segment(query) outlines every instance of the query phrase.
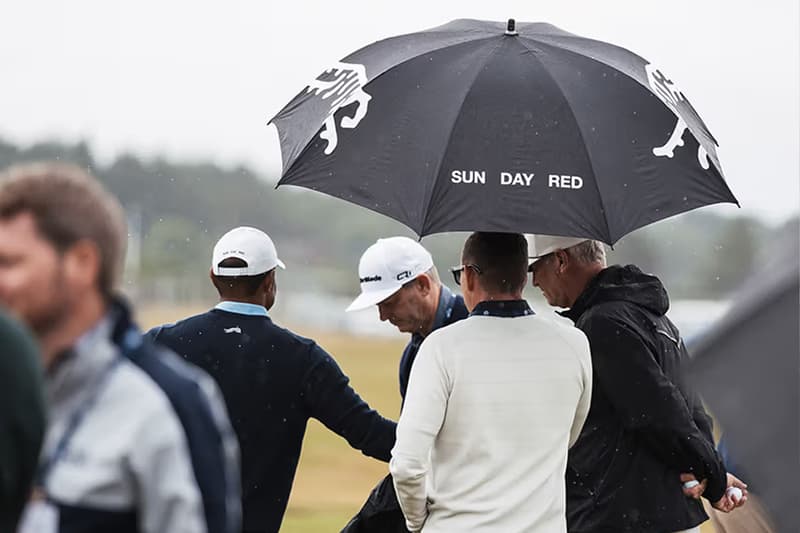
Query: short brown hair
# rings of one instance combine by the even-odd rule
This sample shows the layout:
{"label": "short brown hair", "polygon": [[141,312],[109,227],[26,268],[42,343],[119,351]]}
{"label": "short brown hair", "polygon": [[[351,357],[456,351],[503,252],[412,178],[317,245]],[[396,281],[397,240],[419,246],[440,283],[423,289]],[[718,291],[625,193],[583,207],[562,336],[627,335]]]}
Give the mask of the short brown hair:
{"label": "short brown hair", "polygon": [[463,247],[462,258],[465,264],[469,262],[478,267],[481,273],[478,277],[478,283],[486,290],[506,294],[510,294],[523,290],[527,281],[528,255],[526,238],[521,234],[489,232],[476,232],[469,236]]}
{"label": "short brown hair", "polygon": [[39,232],[58,252],[63,252],[80,240],[88,240],[97,246],[100,256],[100,267],[98,287],[105,297],[111,297],[121,275],[126,245],[126,228],[124,212],[118,201],[92,176],[77,166],[59,163],[34,163],[10,167],[0,175],[0,218],[7,219],[29,211],[33,215]]}

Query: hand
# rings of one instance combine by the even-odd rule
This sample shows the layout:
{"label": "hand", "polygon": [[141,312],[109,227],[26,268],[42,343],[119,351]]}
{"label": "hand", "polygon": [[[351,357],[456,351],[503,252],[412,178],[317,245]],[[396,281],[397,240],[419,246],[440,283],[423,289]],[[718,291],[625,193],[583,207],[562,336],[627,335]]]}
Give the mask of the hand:
{"label": "hand", "polygon": [[[719,501],[712,503],[712,506],[719,511],[727,513],[738,507],[740,507],[746,503],[748,494],[746,489],[747,485],[728,472],[727,479],[727,489],[725,494]],[[741,490],[742,495],[740,499],[735,492],[730,490],[733,486]]]}
{"label": "hand", "polygon": [[748,498],[747,484],[742,481],[732,474],[728,473],[727,476],[727,488],[735,487],[741,490],[742,494],[741,498],[731,498],[734,503],[734,509],[743,506],[746,502]]}
{"label": "hand", "polygon": [[685,473],[680,475],[680,481],[684,483],[683,492],[685,496],[695,499],[700,499],[707,486],[707,481],[697,482],[696,477],[692,474]]}

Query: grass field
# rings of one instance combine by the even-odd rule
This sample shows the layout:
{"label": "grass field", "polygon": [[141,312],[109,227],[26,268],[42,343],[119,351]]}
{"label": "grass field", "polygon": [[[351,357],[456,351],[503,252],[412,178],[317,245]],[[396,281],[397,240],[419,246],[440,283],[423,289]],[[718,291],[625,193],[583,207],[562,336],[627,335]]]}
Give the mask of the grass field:
{"label": "grass field", "polygon": [[[297,474],[281,531],[288,533],[319,533],[338,532],[361,506],[372,488],[388,472],[387,465],[364,456],[313,419],[309,424]],[[334,356],[361,396],[385,416],[396,420],[400,409],[397,375],[397,366],[405,341],[395,339],[355,338],[350,336],[330,334],[320,335],[298,328],[298,333],[313,337]],[[144,328],[178,319],[205,310],[202,306],[170,309],[144,307],[138,315]],[[713,528],[706,522],[701,533],[713,533]]]}

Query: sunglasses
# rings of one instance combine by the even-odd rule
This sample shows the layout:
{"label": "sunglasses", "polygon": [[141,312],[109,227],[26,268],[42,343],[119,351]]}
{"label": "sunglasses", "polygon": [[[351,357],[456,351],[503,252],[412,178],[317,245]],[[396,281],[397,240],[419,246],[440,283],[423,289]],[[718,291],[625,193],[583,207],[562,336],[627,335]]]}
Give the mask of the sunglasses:
{"label": "sunglasses", "polygon": [[455,281],[456,285],[461,285],[461,276],[465,268],[469,268],[476,272],[480,276],[482,273],[481,269],[477,265],[471,264],[466,265],[459,265],[461,266],[451,268],[451,272]]}

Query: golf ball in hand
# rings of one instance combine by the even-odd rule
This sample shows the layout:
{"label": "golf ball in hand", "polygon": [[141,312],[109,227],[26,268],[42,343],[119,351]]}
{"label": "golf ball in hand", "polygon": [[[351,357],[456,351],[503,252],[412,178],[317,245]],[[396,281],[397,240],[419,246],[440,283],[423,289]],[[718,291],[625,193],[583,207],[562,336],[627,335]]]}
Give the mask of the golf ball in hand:
{"label": "golf ball in hand", "polygon": [[731,486],[726,491],[727,495],[736,503],[738,503],[742,499],[743,495],[742,491],[739,487]]}

